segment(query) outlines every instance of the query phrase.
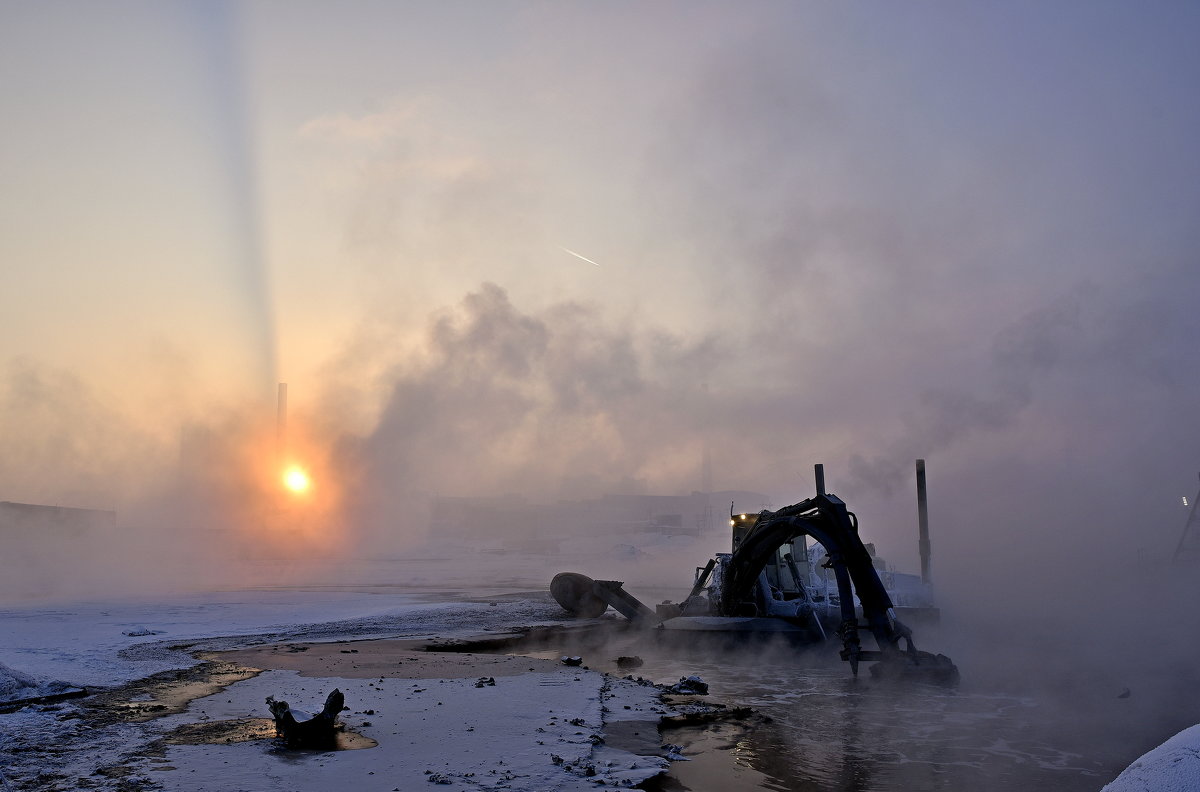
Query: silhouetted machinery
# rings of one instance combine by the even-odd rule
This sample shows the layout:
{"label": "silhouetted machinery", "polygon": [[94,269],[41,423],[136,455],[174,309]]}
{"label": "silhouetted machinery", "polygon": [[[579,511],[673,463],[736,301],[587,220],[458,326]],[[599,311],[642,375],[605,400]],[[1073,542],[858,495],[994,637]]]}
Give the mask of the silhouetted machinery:
{"label": "silhouetted machinery", "polygon": [[[911,629],[897,619],[892,600],[878,574],[871,554],[859,537],[857,519],[840,498],[825,492],[823,466],[815,465],[817,495],[781,510],[731,516],[732,552],[719,554],[700,570],[689,596],[681,603],[665,603],[652,610],[623,590],[622,582],[594,580],[576,572],[559,573],[551,582],[551,593],[566,610],[582,617],[597,617],[611,606],[638,625],[666,629],[789,632],[805,640],[822,641],[828,637],[823,621],[829,623],[842,643],[841,658],[849,662],[856,677],[860,662],[880,661],[871,667],[872,675],[913,677],[931,681],[955,682],[959,671],[947,656],[917,650]],[[798,560],[808,567],[804,537],[811,537],[825,549],[824,569],[832,569],[836,590],[814,591],[805,582]],[[873,636],[877,649],[862,647],[862,632]]]}

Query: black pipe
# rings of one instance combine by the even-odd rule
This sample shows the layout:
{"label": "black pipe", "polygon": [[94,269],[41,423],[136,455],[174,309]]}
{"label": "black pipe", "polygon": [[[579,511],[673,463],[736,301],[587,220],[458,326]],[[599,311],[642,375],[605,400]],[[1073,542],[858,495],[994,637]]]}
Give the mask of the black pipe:
{"label": "black pipe", "polygon": [[916,459],[916,472],[919,530],[919,549],[921,564],[921,578],[924,583],[931,583],[931,546],[929,536],[925,459]]}

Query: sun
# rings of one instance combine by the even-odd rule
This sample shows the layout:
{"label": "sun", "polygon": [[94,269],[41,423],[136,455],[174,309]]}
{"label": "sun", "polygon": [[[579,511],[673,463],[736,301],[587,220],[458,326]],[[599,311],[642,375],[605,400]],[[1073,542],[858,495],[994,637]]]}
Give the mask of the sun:
{"label": "sun", "polygon": [[282,479],[285,487],[291,491],[298,494],[306,492],[311,487],[311,481],[308,475],[304,470],[297,466],[293,466],[284,471]]}

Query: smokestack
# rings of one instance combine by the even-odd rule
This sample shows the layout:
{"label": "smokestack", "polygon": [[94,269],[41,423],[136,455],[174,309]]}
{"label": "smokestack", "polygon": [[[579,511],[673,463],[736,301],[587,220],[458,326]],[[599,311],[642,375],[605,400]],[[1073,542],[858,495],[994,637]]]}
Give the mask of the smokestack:
{"label": "smokestack", "polygon": [[278,383],[278,390],[277,413],[277,453],[278,461],[282,463],[286,455],[287,423],[287,383]]}
{"label": "smokestack", "polygon": [[928,528],[928,518],[925,459],[916,459],[916,468],[917,496],[919,525],[919,549],[921,564],[921,578],[924,583],[931,583],[930,569],[931,551]]}

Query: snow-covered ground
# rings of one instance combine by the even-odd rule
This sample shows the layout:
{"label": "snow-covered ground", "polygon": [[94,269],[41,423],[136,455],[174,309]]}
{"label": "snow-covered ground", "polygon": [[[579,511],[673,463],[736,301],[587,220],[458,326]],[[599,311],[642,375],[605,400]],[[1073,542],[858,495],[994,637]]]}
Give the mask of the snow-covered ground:
{"label": "snow-covered ground", "polygon": [[[0,716],[0,755],[4,789],[199,790],[411,789],[430,781],[449,789],[594,789],[598,782],[622,788],[661,771],[667,761],[659,755],[639,755],[603,744],[604,734],[618,720],[654,723],[662,711],[658,690],[586,670],[530,661],[530,671],[494,677],[494,683],[479,684],[476,677],[436,679],[299,676],[295,671],[269,670],[192,701],[183,712],[137,722],[91,723],[74,700],[33,706]],[[432,602],[426,597],[330,591],[266,590],[182,596],[151,600],[0,609],[0,687],[6,700],[56,692],[66,685],[112,688],[163,671],[196,665],[190,653],[282,642],[327,642],[360,638],[419,638],[475,635],[559,620],[562,611],[550,601],[533,597],[498,598],[494,603]],[[283,752],[270,740],[206,744],[164,745],[161,738],[183,725],[268,717],[264,701],[268,694],[317,710],[331,688],[341,687],[351,708],[342,718],[352,730],[379,743],[375,748],[329,752]]]}
{"label": "snow-covered ground", "polygon": [[[167,669],[187,667],[196,662],[188,653],[168,647],[226,636],[228,645],[237,645],[237,637],[311,635],[315,641],[347,636],[394,634],[426,635],[437,625],[452,629],[462,626],[468,605],[427,604],[420,596],[315,590],[250,590],[181,595],[153,599],[133,599],[63,604],[48,607],[28,606],[0,610],[0,663],[28,674],[55,679],[77,686],[112,686]],[[527,614],[505,613],[518,619]]]}
{"label": "snow-covered ground", "polygon": [[1136,760],[1111,783],[1105,786],[1102,792],[1195,792],[1200,789],[1200,724],[1183,730]]}
{"label": "snow-covered ground", "polygon": [[164,789],[185,792],[208,790],[285,791],[351,788],[365,792],[417,789],[428,780],[457,789],[571,790],[596,788],[597,782],[624,788],[659,772],[668,765],[664,758],[633,755],[598,742],[615,720],[641,718],[653,732],[658,708],[655,690],[588,671],[569,673],[553,670],[494,678],[495,684],[478,686],[475,679],[422,680],[301,678],[291,671],[271,671],[192,704],[187,713],[163,719],[165,727],[201,719],[245,718],[245,701],[260,705],[267,695],[305,697],[318,702],[336,685],[358,706],[342,716],[349,727],[379,743],[377,749],[330,752],[268,752],[260,742],[171,746],[165,758],[174,771],[160,773]]}

